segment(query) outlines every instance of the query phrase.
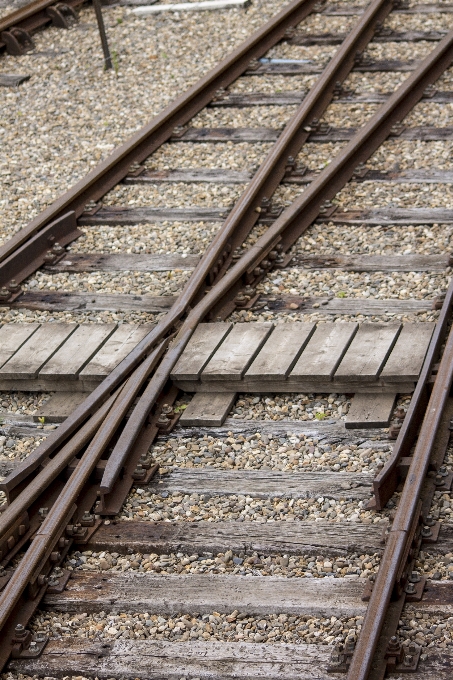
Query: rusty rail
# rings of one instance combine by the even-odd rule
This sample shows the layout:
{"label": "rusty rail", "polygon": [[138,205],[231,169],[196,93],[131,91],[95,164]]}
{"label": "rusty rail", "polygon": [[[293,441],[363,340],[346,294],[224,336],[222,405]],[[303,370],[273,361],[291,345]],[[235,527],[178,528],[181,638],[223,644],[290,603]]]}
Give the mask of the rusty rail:
{"label": "rusty rail", "polygon": [[[408,542],[412,541],[412,529],[420,514],[420,499],[436,438],[447,399],[453,383],[453,328],[449,334],[443,354],[438,372],[416,444],[407,476],[377,575],[362,627],[348,673],[348,680],[367,680],[373,662],[374,654],[384,622],[392,593],[397,580],[398,573],[405,559]],[[453,281],[449,288],[448,295],[451,300],[453,293]],[[382,673],[378,671],[380,677],[384,677],[385,665]]]}

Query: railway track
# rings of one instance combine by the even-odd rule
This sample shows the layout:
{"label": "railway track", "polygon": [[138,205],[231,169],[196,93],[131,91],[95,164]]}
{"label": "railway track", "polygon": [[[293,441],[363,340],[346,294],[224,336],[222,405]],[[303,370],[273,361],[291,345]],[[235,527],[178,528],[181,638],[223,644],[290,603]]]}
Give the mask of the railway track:
{"label": "railway track", "polygon": [[[15,436],[28,442],[27,456],[5,461],[4,502],[0,516],[2,665],[14,673],[42,676],[129,677],[313,677],[383,678],[386,672],[436,678],[449,677],[451,525],[447,521],[452,478],[450,438],[453,339],[450,328],[453,294],[447,238],[453,213],[441,203],[428,207],[422,198],[439,185],[447,196],[452,171],[426,162],[411,168],[372,162],[390,143],[422,147],[428,157],[429,144],[447,145],[452,133],[439,108],[453,100],[448,85],[453,57],[453,35],[442,28],[450,5],[408,7],[377,0],[366,7],[321,6],[307,0],[291,3],[63,196],[0,247],[0,304],[28,323],[6,323],[0,328],[1,390],[54,393],[33,418],[7,414],[2,425],[5,449]],[[209,145],[258,147],[258,168],[184,164],[185,150]],[[185,185],[204,188],[215,197],[214,206],[180,204],[173,196]],[[329,62],[288,57],[300,48],[332,49]],[[350,83],[397,72],[380,87],[351,93]],[[379,190],[396,192],[402,184],[410,199],[379,207]],[[278,116],[276,107],[292,107],[279,130],[255,124]],[[441,125],[419,121],[423,101],[437,111]],[[444,247],[407,249],[423,232]],[[176,158],[178,149],[181,166],[153,167],[160,152]],[[407,44],[398,60],[386,57],[386,44]],[[110,252],[125,230],[134,246]],[[413,14],[431,17],[424,31],[410,24]],[[331,124],[332,111],[344,106],[343,125]],[[219,208],[219,186],[235,200]],[[40,312],[52,311],[58,323],[40,323]],[[154,235],[148,241],[135,226],[150,224]],[[283,91],[268,84],[279,77],[289,83]],[[392,28],[395,17],[409,23],[405,30]],[[384,247],[376,246],[376,232],[384,235]],[[415,277],[422,287],[408,293]],[[146,323],[131,323],[138,311]],[[312,79],[302,92],[301,76]],[[164,275],[178,283],[166,288]],[[304,168],[303,157],[317,160]]]}

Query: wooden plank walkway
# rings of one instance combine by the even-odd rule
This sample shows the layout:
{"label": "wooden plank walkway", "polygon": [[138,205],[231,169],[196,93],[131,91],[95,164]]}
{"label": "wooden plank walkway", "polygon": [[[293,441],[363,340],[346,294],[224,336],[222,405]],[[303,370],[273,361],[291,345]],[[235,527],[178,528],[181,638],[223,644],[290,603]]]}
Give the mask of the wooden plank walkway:
{"label": "wooden plank walkway", "polygon": [[[434,327],[433,323],[405,324],[400,332],[400,324],[324,323],[266,323],[235,324],[218,322],[199,326],[171,374],[173,381],[187,391],[219,393],[244,391],[307,392],[342,391],[406,392],[411,390],[419,374]],[[44,324],[17,323],[0,325],[0,389],[89,391],[112,371],[146,335],[153,325],[110,324],[106,325],[50,323]],[[228,411],[219,420],[210,424],[221,424]],[[207,424],[198,419],[193,425]],[[345,299],[338,299],[339,303],[352,302]]]}
{"label": "wooden plank walkway", "polygon": [[[350,322],[321,324],[286,323],[276,324],[272,330],[272,324],[252,323],[235,325],[217,349],[208,345],[202,349],[199,338],[204,338],[204,331],[209,332],[210,324],[199,325],[198,335],[192,338],[172,374],[172,378],[176,385],[189,392],[272,392],[371,391],[396,393],[411,390],[419,375],[434,328],[434,323],[416,324],[383,323],[359,324]],[[197,354],[197,370],[190,373],[184,366]],[[244,350],[239,350],[235,339],[238,332],[244,341]],[[254,345],[251,339],[254,332],[260,334]]]}

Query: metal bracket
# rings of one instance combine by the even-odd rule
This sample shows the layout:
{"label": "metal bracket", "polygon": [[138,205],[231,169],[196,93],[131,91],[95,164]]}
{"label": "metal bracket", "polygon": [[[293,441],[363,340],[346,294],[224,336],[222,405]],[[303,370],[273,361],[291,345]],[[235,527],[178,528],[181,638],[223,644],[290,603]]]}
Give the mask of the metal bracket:
{"label": "metal bracket", "polygon": [[13,56],[21,56],[34,48],[34,44],[29,33],[23,29],[16,27],[11,27],[10,29],[1,33],[0,36],[1,41],[5,44],[7,53]]}
{"label": "metal bracket", "polygon": [[46,13],[51,19],[54,26],[58,28],[69,29],[71,25],[72,25],[78,21],[78,17],[73,7],[70,6],[65,3],[57,3],[56,5],[47,8]]}
{"label": "metal bracket", "polygon": [[32,635],[30,631],[20,624],[17,624],[15,630],[15,634],[11,641],[11,657],[17,659],[29,659],[39,657],[43,651],[49,639],[47,635],[39,633]]}
{"label": "metal bracket", "polygon": [[72,572],[62,568],[61,575],[59,574],[54,577],[50,576],[49,583],[46,593],[53,594],[58,594],[64,591],[69,580],[71,578]]}

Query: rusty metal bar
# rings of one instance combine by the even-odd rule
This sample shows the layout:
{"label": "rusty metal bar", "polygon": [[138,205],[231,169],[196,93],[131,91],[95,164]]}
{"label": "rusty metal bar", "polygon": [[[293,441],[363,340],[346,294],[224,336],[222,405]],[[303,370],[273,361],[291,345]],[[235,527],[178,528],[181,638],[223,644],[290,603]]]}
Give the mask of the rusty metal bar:
{"label": "rusty metal bar", "polygon": [[73,210],[78,218],[89,201],[97,201],[124,178],[127,174],[131,165],[141,162],[166,141],[170,138],[175,127],[185,124],[211,101],[219,89],[226,87],[239,77],[248,67],[252,60],[258,58],[283,38],[287,29],[298,23],[311,13],[317,0],[294,0],[233,51],[227,57],[143,127],[95,168],[83,179],[59,198],[0,248],[0,262],[4,259],[29,238],[66,212]]}
{"label": "rusty metal bar", "polygon": [[[377,575],[365,617],[348,673],[348,680],[366,680],[370,670],[375,650],[384,621],[397,573],[404,555],[408,535],[415,519],[423,484],[425,480],[431,455],[443,413],[453,382],[453,330],[450,331],[426,412],[417,441],[409,470]],[[453,281],[449,288],[450,296],[453,289]]]}
{"label": "rusty metal bar", "polygon": [[[191,311],[172,344],[172,351],[165,356],[158,369],[151,379],[146,392],[147,403],[138,403],[143,413],[149,413],[172,369],[188,342],[198,323],[227,295],[234,291],[247,271],[258,264],[279,239],[287,249],[306,230],[318,215],[323,201],[332,197],[351,177],[357,164],[369,158],[387,137],[393,125],[406,115],[421,98],[427,85],[437,79],[453,60],[453,31],[451,31],[421,64],[417,70],[405,81],[341,152],[320,174],[299,198],[295,200],[257,241]],[[112,454],[112,467],[116,456],[122,460],[132,446],[138,432],[132,424],[126,427]],[[102,485],[108,488],[106,472]],[[115,471],[109,470],[109,480],[115,476]]]}
{"label": "rusty metal bar", "polygon": [[50,510],[40,529],[34,537],[32,543],[12,577],[4,589],[0,601],[0,631],[5,626],[9,617],[27,585],[38,576],[42,564],[46,559],[72,513],[79,494],[124,417],[124,414],[128,409],[139,391],[158,361],[166,343],[162,344],[146,359],[121,389],[112,406],[57,500]]}
{"label": "rusty metal bar", "polygon": [[434,365],[440,353],[441,347],[445,337],[453,305],[453,287],[449,286],[423,365],[420,375],[402,426],[397,438],[392,454],[382,470],[378,474],[373,482],[375,504],[376,510],[381,511],[396,489],[398,482],[397,466],[400,458],[409,455],[417,434],[419,425],[428,402],[427,383],[430,377]]}

